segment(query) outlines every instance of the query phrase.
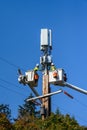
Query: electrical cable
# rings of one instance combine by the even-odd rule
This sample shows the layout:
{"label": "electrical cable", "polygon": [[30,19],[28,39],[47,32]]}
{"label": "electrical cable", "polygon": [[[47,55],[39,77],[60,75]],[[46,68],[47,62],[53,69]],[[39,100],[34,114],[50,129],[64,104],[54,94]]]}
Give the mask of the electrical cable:
{"label": "electrical cable", "polygon": [[4,88],[10,91],[21,95],[22,96],[28,96],[17,91],[10,88],[3,86],[5,85],[0,84],[0,87]]}
{"label": "electrical cable", "polygon": [[87,109],[87,105],[86,104],[82,102],[78,99],[74,97],[65,91],[64,90],[64,94],[66,92],[68,94],[67,97],[68,95],[72,98],[70,99],[74,99],[72,100],[75,101],[85,108],[86,109]]}
{"label": "electrical cable", "polygon": [[20,87],[13,83],[9,81],[5,80],[1,78],[0,77],[1,82],[2,80],[3,82],[16,87],[20,89],[24,89],[24,87]]}
{"label": "electrical cable", "polygon": [[[18,68],[17,69],[21,67],[17,65],[16,65],[4,58],[0,56],[0,60],[14,67],[14,68]],[[22,67],[21,69],[25,71]]]}
{"label": "electrical cable", "polygon": [[82,102],[76,98],[74,98],[75,101],[86,108],[87,110],[87,105]]}

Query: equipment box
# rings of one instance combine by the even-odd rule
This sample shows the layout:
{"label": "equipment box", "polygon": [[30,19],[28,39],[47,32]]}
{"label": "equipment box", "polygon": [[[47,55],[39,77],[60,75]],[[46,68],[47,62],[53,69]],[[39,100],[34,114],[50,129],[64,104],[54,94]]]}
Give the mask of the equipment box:
{"label": "equipment box", "polygon": [[[49,72],[49,83],[52,84],[56,85],[63,86],[64,78],[64,70],[62,69],[56,69],[58,70],[50,71]],[[56,74],[56,77],[54,77],[54,74]]]}
{"label": "equipment box", "polygon": [[35,81],[34,80],[34,71],[31,70],[30,72],[30,70],[25,73],[28,83],[29,82]]}

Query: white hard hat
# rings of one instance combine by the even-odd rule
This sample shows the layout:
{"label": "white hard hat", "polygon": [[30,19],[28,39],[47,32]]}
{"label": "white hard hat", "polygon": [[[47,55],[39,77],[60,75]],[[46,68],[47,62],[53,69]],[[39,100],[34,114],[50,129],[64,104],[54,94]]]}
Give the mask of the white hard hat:
{"label": "white hard hat", "polygon": [[51,63],[51,65],[54,65],[54,63]]}
{"label": "white hard hat", "polygon": [[39,65],[40,64],[36,64],[37,68]]}

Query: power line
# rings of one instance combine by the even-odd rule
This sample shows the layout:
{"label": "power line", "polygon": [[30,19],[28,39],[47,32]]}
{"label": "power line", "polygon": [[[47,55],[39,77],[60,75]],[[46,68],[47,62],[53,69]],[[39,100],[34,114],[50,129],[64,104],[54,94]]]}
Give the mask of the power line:
{"label": "power line", "polygon": [[83,106],[87,109],[87,105],[82,102],[79,100],[75,98],[74,100],[78,103]]}
{"label": "power line", "polygon": [[[0,60],[14,67],[14,68],[18,68],[17,69],[21,67],[19,66],[14,64],[6,59],[2,57],[0,57]],[[22,67],[21,69],[25,71]]]}
{"label": "power line", "polygon": [[[82,102],[78,99],[76,98],[71,95],[73,97],[73,101],[75,101],[87,109],[87,104],[86,104]],[[66,92],[65,90],[64,92]]]}
{"label": "power line", "polygon": [[0,87],[4,88],[12,92],[19,94],[23,96],[27,96],[26,95],[19,92],[10,88],[5,87],[4,85],[0,84]]}
{"label": "power line", "polygon": [[9,84],[16,87],[20,89],[25,89],[22,87],[20,87],[13,83],[9,81],[5,80],[1,78],[0,79],[0,80],[4,82],[5,83]]}

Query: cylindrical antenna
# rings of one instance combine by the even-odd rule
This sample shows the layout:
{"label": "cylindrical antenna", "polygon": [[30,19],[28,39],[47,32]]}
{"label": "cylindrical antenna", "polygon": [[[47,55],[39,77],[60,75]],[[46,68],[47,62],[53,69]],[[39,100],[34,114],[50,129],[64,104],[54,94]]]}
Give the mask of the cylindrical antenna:
{"label": "cylindrical antenna", "polygon": [[52,32],[50,28],[49,30],[49,46],[52,51]]}

